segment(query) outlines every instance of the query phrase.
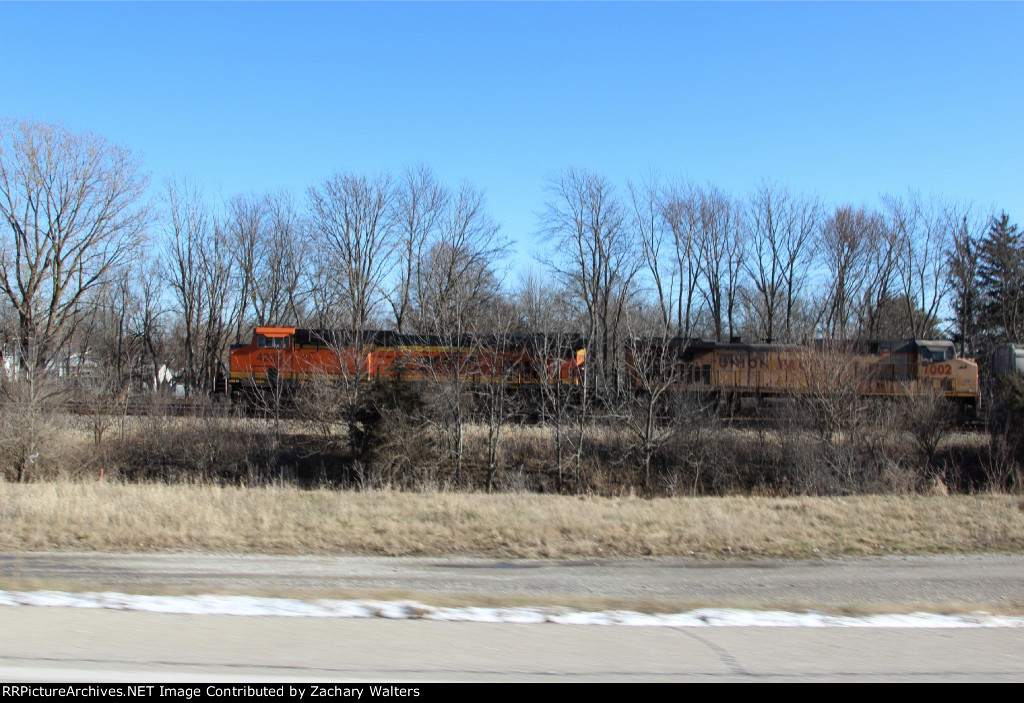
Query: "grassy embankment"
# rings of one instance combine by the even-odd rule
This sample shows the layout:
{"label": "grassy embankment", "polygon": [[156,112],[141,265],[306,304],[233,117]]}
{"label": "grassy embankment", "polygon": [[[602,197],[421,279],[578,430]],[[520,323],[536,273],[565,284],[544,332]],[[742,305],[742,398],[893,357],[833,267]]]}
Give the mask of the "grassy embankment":
{"label": "grassy embankment", "polygon": [[0,482],[0,551],[93,550],[119,552],[198,551],[233,553],[404,555],[469,555],[508,558],[547,558],[663,556],[804,558],[825,556],[1017,551],[1024,549],[1024,501],[1018,496],[863,496],[836,498],[709,497],[701,498],[580,498],[523,494],[409,493],[389,491],[361,492],[265,488],[57,481],[20,484]]}

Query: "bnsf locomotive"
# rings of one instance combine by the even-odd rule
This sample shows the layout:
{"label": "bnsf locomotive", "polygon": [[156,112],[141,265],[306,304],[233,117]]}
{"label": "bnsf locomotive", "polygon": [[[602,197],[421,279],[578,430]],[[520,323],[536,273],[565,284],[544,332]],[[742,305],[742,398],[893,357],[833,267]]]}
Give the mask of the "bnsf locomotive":
{"label": "bnsf locomotive", "polygon": [[[542,335],[462,336],[458,338],[378,332],[353,333],[327,330],[258,326],[250,344],[231,347],[229,386],[232,392],[284,386],[294,389],[318,380],[377,379],[408,383],[454,380],[470,383],[503,383],[512,386],[535,386],[539,384],[579,385],[584,379],[586,354],[585,338],[560,339],[558,346]],[[937,340],[878,341],[851,345],[839,351],[792,345],[721,343],[692,339],[676,339],[665,342],[635,339],[627,345],[625,359],[632,385],[642,388],[645,374],[659,375],[680,390],[740,398],[798,395],[815,391],[823,383],[853,381],[862,396],[901,397],[936,393],[977,408],[980,398],[978,365],[972,360],[956,358],[953,342]]]}
{"label": "bnsf locomotive", "polygon": [[504,383],[513,386],[543,383],[577,385],[586,356],[581,341],[568,341],[556,346],[541,335],[470,336],[444,337],[425,335],[409,335],[381,331],[352,333],[343,331],[304,329],[292,327],[256,327],[252,343],[231,347],[229,388],[232,392],[279,386],[298,388],[309,382],[339,380],[386,380],[409,383],[457,379],[469,383]]}

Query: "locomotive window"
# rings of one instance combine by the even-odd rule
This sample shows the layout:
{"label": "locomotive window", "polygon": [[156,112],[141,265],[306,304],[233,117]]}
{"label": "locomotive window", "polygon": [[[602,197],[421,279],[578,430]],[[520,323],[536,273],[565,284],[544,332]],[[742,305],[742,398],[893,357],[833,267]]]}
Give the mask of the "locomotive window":
{"label": "locomotive window", "polygon": [[261,349],[290,349],[290,337],[269,337],[262,335],[257,335],[257,347]]}

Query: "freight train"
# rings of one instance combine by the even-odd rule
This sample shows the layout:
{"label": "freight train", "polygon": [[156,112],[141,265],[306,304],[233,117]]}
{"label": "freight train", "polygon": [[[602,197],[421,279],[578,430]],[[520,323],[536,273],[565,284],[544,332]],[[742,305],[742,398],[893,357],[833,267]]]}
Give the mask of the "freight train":
{"label": "freight train", "polygon": [[674,373],[673,386],[692,391],[707,391],[733,398],[765,398],[822,392],[828,384],[849,384],[863,397],[895,398],[936,393],[960,404],[977,409],[980,403],[979,367],[973,360],[957,358],[953,342],[941,340],[870,341],[832,345],[819,342],[808,346],[769,344],[720,343],[697,339],[673,340],[666,345],[639,339],[631,342],[627,357],[630,370],[645,386],[650,384],[643,376],[649,373],[664,379],[667,373]]}
{"label": "freight train", "polygon": [[1024,345],[1004,343],[995,348],[993,356],[993,373],[997,376],[1003,376],[1009,374],[1019,374],[1024,375]]}
{"label": "freight train", "polygon": [[233,346],[230,352],[229,390],[234,393],[280,386],[296,389],[313,382],[386,380],[411,384],[453,380],[471,384],[504,383],[512,386],[546,384],[579,385],[585,358],[585,346],[580,338],[554,340],[543,335],[457,336],[411,335],[384,331],[356,332],[288,327],[257,327],[250,344]]}
{"label": "freight train", "polygon": [[[535,387],[545,383],[580,387],[586,380],[586,339],[582,337],[523,335],[441,337],[380,332],[353,332],[262,326],[255,329],[251,343],[231,347],[228,385],[232,394],[284,387],[298,393],[304,385],[318,381],[383,380],[412,384],[459,381],[468,384],[504,383],[512,387]],[[873,341],[827,349],[821,344],[806,346],[793,345],[726,343],[679,338],[670,340],[631,339],[624,352],[627,382],[638,390],[650,384],[651,374],[681,391],[702,392],[730,398],[762,398],[815,392],[824,383],[854,382],[861,396],[891,398],[935,393],[974,409],[980,405],[979,368],[973,360],[957,358],[952,342],[940,340]]]}

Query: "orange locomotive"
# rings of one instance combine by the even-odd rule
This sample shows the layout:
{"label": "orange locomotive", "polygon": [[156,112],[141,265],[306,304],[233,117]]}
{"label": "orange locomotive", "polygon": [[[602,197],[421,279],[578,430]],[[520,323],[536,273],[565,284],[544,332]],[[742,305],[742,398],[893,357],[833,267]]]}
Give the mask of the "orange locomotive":
{"label": "orange locomotive", "polygon": [[228,385],[231,392],[279,386],[294,388],[319,380],[348,380],[369,381],[378,379],[413,383],[444,379],[473,383],[506,383],[511,386],[545,383],[576,385],[586,356],[582,343],[575,339],[557,346],[541,335],[474,336],[442,337],[427,335],[410,335],[381,331],[351,333],[342,331],[260,326],[255,329],[251,343],[231,347]]}

